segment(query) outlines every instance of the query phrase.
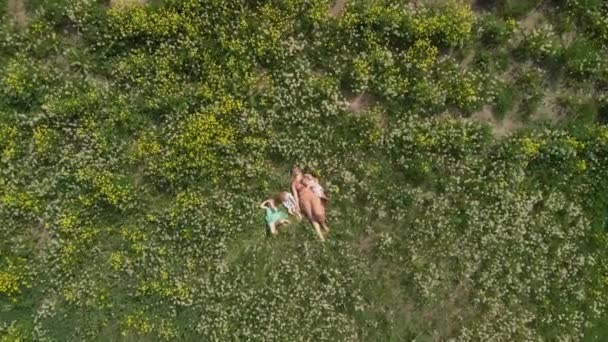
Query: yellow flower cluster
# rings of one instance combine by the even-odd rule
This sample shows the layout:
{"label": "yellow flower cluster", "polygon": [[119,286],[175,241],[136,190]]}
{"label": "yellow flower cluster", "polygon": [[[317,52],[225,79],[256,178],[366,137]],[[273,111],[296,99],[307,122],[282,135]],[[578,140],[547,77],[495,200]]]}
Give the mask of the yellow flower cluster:
{"label": "yellow flower cluster", "polygon": [[125,254],[122,252],[115,252],[117,251],[113,252],[112,253],[110,257],[110,264],[112,268],[116,271],[120,270],[123,266],[125,262]]}
{"label": "yellow flower cluster", "polygon": [[183,147],[192,152],[206,152],[209,145],[216,145],[227,146],[234,143],[234,135],[231,129],[221,124],[213,114],[200,114],[186,121],[182,128],[185,130],[178,136],[177,143],[180,147]]}
{"label": "yellow flower cluster", "polygon": [[6,295],[14,301],[15,300],[14,296],[20,294],[22,287],[29,286],[25,276],[27,271],[23,265],[25,260],[21,259],[17,259],[14,261],[8,258],[6,260],[6,265],[4,269],[0,271],[0,295]]}
{"label": "yellow flower cluster", "polygon": [[521,144],[521,148],[523,153],[527,156],[532,157],[538,154],[540,148],[543,144],[543,142],[534,140],[531,138],[525,137],[527,138],[522,139]]}
{"label": "yellow flower cluster", "polygon": [[125,241],[129,242],[131,245],[131,249],[137,254],[143,253],[145,249],[144,245],[149,239],[145,232],[135,227],[129,226],[122,227],[120,232],[121,238]]}
{"label": "yellow flower cluster", "polygon": [[16,151],[16,140],[18,132],[16,128],[9,126],[0,124],[0,147],[1,157],[5,159],[10,159],[15,155]]}
{"label": "yellow flower cluster", "polygon": [[20,97],[26,95],[34,85],[28,76],[29,72],[24,62],[19,59],[13,59],[8,64],[3,72],[3,76],[0,80],[0,86],[6,87],[5,91],[7,95]]}
{"label": "yellow flower cluster", "polygon": [[138,334],[147,334],[152,332],[153,326],[149,319],[144,315],[143,310],[135,314],[127,315],[124,323],[124,327],[121,333],[124,337],[127,335],[129,330],[131,329],[135,330]]}
{"label": "yellow flower cluster", "polygon": [[162,151],[162,148],[160,144],[153,135],[149,134],[145,134],[139,138],[136,142],[134,157],[137,159],[144,159],[148,157],[159,155]]}
{"label": "yellow flower cluster", "polygon": [[417,39],[413,46],[409,48],[405,56],[406,63],[409,63],[418,68],[422,71],[425,72],[434,64],[437,58],[438,54],[438,48],[432,44],[429,39]]}
{"label": "yellow flower cluster", "polygon": [[65,214],[57,221],[58,229],[59,231],[65,233],[73,233],[77,227],[78,221],[79,223],[78,217],[74,214]]}
{"label": "yellow flower cluster", "polygon": [[129,194],[127,190],[124,187],[118,186],[108,174],[102,173],[94,176],[92,180],[94,186],[98,189],[99,193],[105,197],[110,204],[116,205],[125,200],[126,200]]}
{"label": "yellow flower cluster", "polygon": [[583,159],[582,159],[577,162],[577,167],[579,171],[583,172],[587,170],[587,165],[585,160]]}
{"label": "yellow flower cluster", "polygon": [[33,134],[34,144],[37,152],[42,153],[49,151],[52,147],[54,143],[55,137],[52,131],[44,126],[34,128]]}
{"label": "yellow flower cluster", "polygon": [[108,10],[108,17],[110,20],[110,25],[119,33],[122,38],[141,36],[168,37],[176,34],[181,25],[181,18],[179,14],[164,8],[157,10],[153,10],[140,6],[134,6],[129,3],[125,3],[121,6],[116,6]]}
{"label": "yellow flower cluster", "polygon": [[78,171],[77,175],[80,180],[91,185],[93,193],[90,195],[80,195],[79,198],[85,205],[92,205],[97,200],[102,199],[115,206],[120,208],[128,202],[130,198],[130,192],[127,186],[118,183],[119,179],[114,175],[106,171],[97,172],[83,169]]}
{"label": "yellow flower cluster", "polygon": [[435,142],[433,138],[425,134],[421,134],[423,133],[416,135],[415,141],[416,145],[421,147],[425,147],[434,145]]}
{"label": "yellow flower cluster", "polygon": [[459,45],[465,42],[469,37],[476,19],[474,14],[469,6],[459,4],[453,1],[450,1],[443,5],[447,9],[438,15],[429,15],[424,12],[413,19],[413,29],[417,37],[426,38],[439,38],[444,44],[451,45]]}
{"label": "yellow flower cluster", "polygon": [[[206,173],[214,181],[217,175],[223,174],[221,154],[231,151],[236,145],[235,132],[230,126],[221,122],[215,114],[207,113],[200,113],[182,121],[178,126],[175,137],[170,140],[168,154],[169,158],[165,160],[162,167],[170,178],[176,170],[191,169]],[[229,102],[222,103],[220,111],[229,112],[241,107],[240,102]]]}
{"label": "yellow flower cluster", "polygon": [[16,321],[13,321],[9,327],[4,331],[3,332],[2,336],[0,336],[0,342],[22,342],[27,341],[29,340],[20,326],[16,324]]}
{"label": "yellow flower cluster", "polygon": [[172,322],[162,319],[158,323],[158,317],[154,315],[146,315],[142,309],[132,314],[127,315],[122,323],[121,336],[128,336],[131,331],[135,332],[138,335],[145,335],[156,332],[161,339],[168,341],[174,340],[177,336],[177,330]]}
{"label": "yellow flower cluster", "polygon": [[38,201],[28,192],[18,192],[16,193],[7,193],[0,197],[0,203],[8,206],[12,206],[24,211],[36,212],[40,209]]}
{"label": "yellow flower cluster", "polygon": [[20,292],[20,283],[21,277],[15,274],[10,273],[5,271],[6,272],[0,272],[0,293],[6,294],[10,295],[15,294]]}
{"label": "yellow flower cluster", "polygon": [[275,7],[270,3],[266,3],[261,7],[259,11],[261,20],[264,27],[264,31],[273,43],[278,43],[280,40],[283,34],[288,28],[289,23],[291,22],[289,17],[279,9]]}
{"label": "yellow flower cluster", "polygon": [[582,142],[581,142],[574,138],[570,137],[569,136],[566,140],[566,144],[572,147],[577,150],[584,149],[586,145]]}
{"label": "yellow flower cluster", "polygon": [[230,97],[223,96],[219,105],[217,108],[217,112],[220,113],[237,113],[243,110],[243,104],[241,100],[235,99],[234,99]]}

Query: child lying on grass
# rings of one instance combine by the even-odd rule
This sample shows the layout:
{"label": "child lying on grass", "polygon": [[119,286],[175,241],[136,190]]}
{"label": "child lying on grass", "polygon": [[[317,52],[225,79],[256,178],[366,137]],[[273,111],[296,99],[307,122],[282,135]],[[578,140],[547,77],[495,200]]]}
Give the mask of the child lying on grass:
{"label": "child lying on grass", "polygon": [[279,233],[277,229],[281,225],[289,223],[288,217],[286,213],[278,209],[275,205],[275,199],[268,199],[260,204],[260,208],[265,209],[266,213],[265,219],[272,235],[275,236]]}
{"label": "child lying on grass", "polygon": [[299,221],[302,220],[302,216],[300,212],[299,206],[292,194],[286,191],[282,191],[284,192],[279,193],[278,198],[281,202],[287,209],[289,214],[290,214],[296,217]]}

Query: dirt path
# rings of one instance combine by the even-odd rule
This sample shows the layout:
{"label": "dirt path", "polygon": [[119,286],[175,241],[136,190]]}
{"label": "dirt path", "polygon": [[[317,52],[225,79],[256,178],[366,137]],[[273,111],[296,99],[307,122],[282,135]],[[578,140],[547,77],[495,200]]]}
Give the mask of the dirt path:
{"label": "dirt path", "polygon": [[529,33],[533,31],[541,25],[544,21],[544,17],[543,13],[535,9],[534,9],[527,14],[525,18],[521,21],[521,25],[526,33]]}
{"label": "dirt path", "polygon": [[336,0],[329,10],[329,16],[334,18],[340,16],[343,11],[346,4],[347,0]]}
{"label": "dirt path", "polygon": [[469,119],[472,120],[488,124],[492,129],[494,135],[499,138],[508,136],[516,130],[523,126],[522,125],[521,122],[516,121],[512,118],[508,116],[499,121],[495,119],[489,106],[485,106],[482,110],[473,114]]}
{"label": "dirt path", "polygon": [[369,108],[372,101],[372,98],[368,95],[364,93],[362,93],[352,99],[348,100],[348,106],[349,110],[355,113],[359,113],[360,112],[368,109]]}
{"label": "dirt path", "polygon": [[7,11],[10,17],[12,17],[14,21],[18,26],[22,27],[27,24],[27,16],[25,8],[24,1],[22,0],[8,0],[7,7]]}

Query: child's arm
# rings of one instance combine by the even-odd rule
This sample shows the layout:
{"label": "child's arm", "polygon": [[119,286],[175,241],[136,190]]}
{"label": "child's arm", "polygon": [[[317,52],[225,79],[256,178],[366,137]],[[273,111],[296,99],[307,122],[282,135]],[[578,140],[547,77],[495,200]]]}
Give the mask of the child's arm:
{"label": "child's arm", "polygon": [[274,210],[278,209],[276,208],[274,200],[270,199],[269,198],[268,203],[269,207],[273,210]]}
{"label": "child's arm", "polygon": [[276,208],[275,203],[273,199],[268,199],[266,200],[260,204],[260,208],[267,209],[265,208],[270,208],[274,210],[276,210]]}
{"label": "child's arm", "polygon": [[269,200],[264,200],[266,201],[261,202],[259,206],[260,208],[265,209],[267,208],[267,203],[268,205]]}

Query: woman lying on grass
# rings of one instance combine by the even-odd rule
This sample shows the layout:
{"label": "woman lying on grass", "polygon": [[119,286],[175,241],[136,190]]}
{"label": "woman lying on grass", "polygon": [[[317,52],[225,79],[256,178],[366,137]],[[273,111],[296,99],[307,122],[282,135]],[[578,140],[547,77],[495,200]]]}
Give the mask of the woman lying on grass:
{"label": "woman lying on grass", "polygon": [[291,171],[292,179],[291,190],[297,203],[298,201],[302,212],[311,223],[315,229],[321,241],[325,241],[325,234],[329,233],[329,228],[325,222],[326,218],[324,205],[321,198],[312,190],[318,182],[313,182],[304,179],[302,172],[297,166],[294,166]]}

